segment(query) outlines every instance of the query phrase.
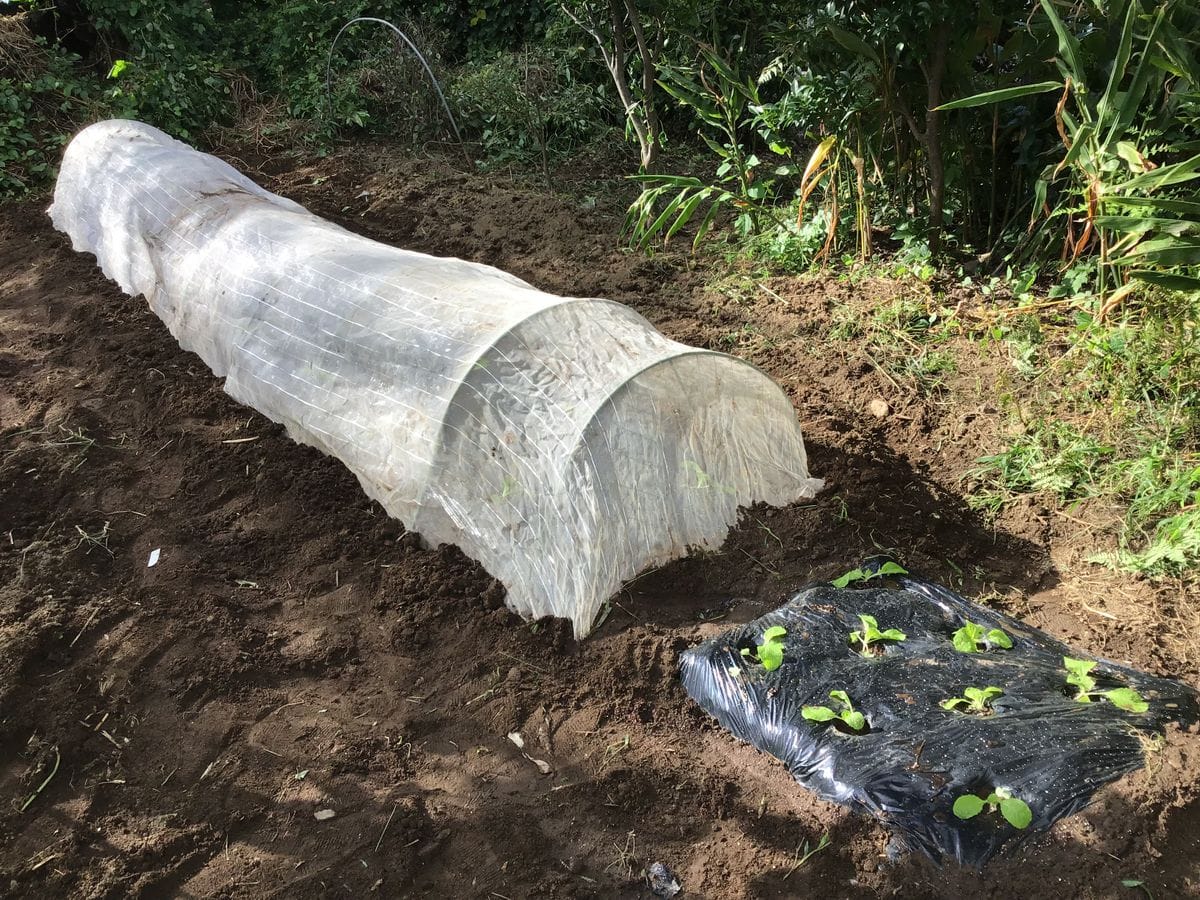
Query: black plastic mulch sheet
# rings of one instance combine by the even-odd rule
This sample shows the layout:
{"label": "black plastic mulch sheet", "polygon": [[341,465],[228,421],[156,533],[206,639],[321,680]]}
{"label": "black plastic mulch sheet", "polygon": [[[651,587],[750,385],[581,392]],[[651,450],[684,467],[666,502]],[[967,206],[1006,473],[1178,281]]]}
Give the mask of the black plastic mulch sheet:
{"label": "black plastic mulch sheet", "polygon": [[[1091,660],[1037,629],[977,605],[940,586],[903,576],[867,587],[838,589],[824,583],[803,589],[784,606],[748,624],[730,630],[682,654],[682,682],[691,697],[737,737],[782,760],[799,783],[824,798],[878,817],[907,849],[921,851],[938,862],[948,857],[968,866],[981,866],[1000,850],[1087,806],[1096,789],[1143,764],[1143,737],[1172,721],[1188,724],[1198,719],[1197,696],[1191,688],[1100,659],[1092,673],[1098,691],[1131,686],[1150,704],[1146,713],[1126,712],[1099,696],[1085,704],[1067,684],[1063,656]],[[1030,826],[1019,831],[993,810],[963,821],[951,812],[955,798],[970,791],[985,797],[997,787],[1026,802],[1034,815]],[[801,717],[804,705],[838,707],[828,694],[844,690],[868,724],[857,736],[838,723],[816,723]],[[965,654],[955,649],[951,635],[968,620],[987,629],[999,628],[1011,638],[1012,648]],[[849,633],[861,629],[859,614],[874,615],[881,630],[897,628],[906,634],[904,642],[883,642],[881,655],[865,658],[849,646]],[[783,665],[771,672],[741,654],[741,648],[754,648],[772,625],[785,627]],[[962,695],[966,687],[998,687],[1003,691],[985,717],[946,710],[938,703]]]}

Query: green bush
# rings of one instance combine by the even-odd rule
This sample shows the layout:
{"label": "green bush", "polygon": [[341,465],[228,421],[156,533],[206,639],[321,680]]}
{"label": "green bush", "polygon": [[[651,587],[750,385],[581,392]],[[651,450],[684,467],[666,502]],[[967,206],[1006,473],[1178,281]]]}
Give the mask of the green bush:
{"label": "green bush", "polygon": [[465,66],[449,86],[448,94],[466,138],[479,143],[485,164],[497,164],[538,160],[545,170],[552,156],[575,148],[595,135],[602,124],[606,105],[601,84],[595,80],[583,81],[577,78],[583,52],[551,48],[531,49],[501,54],[482,65]]}

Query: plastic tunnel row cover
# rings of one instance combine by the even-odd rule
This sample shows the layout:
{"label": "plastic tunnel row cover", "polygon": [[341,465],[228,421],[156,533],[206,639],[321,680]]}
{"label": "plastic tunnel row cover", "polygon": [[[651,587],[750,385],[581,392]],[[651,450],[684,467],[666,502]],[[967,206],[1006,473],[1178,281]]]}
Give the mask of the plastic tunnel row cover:
{"label": "plastic tunnel row cover", "polygon": [[788,397],[762,373],[738,359],[670,342],[634,311],[611,301],[555,297],[492,267],[396,249],[357,236],[256,185],[225,163],[141,123],[116,120],[91,125],[72,140],[65,154],[50,215],[76,249],[94,253],[103,271],[129,294],[142,295],[184,348],[196,352],[225,383],[226,392],[286,427],[291,437],[341,459],[385,510],[432,543],[455,543],[505,584],[509,607],[529,618],[550,614],[572,619],[577,637],[587,634],[603,601],[640,570],[723,540],[740,507],[758,501],[779,505],[814,495],[821,482],[809,477],[801,433]]}
{"label": "plastic tunnel row cover", "polygon": [[[689,695],[737,737],[782,760],[798,782],[824,798],[880,818],[902,845],[940,861],[947,857],[969,866],[982,866],[993,854],[1087,805],[1096,789],[1143,764],[1142,736],[1171,722],[1194,723],[1200,711],[1192,688],[1100,659],[1089,674],[1097,681],[1092,702],[1077,702],[1078,689],[1067,687],[1064,657],[1089,660],[1038,629],[971,603],[946,588],[902,576],[888,586],[837,589],[825,583],[800,590],[786,605],[748,624],[727,631],[682,654],[682,681]],[[954,801],[965,793],[985,797],[998,789],[1027,804],[1033,820],[1023,831],[1011,826],[997,810],[963,819],[954,814]],[[856,732],[840,723],[804,718],[804,706],[842,710],[830,691],[843,691],[867,723]],[[1011,641],[1011,648],[977,643],[978,652],[959,652],[953,635],[969,621],[987,633],[999,628]],[[966,688],[999,688],[987,716],[944,709],[940,703],[964,695]],[[753,660],[767,630],[782,626],[782,664],[770,671]],[[874,616],[880,631],[899,629],[905,640],[875,640],[864,657],[861,640],[852,648],[850,633],[865,630],[860,615]],[[1145,713],[1128,712],[1107,701],[1101,692],[1131,686],[1149,703]]]}

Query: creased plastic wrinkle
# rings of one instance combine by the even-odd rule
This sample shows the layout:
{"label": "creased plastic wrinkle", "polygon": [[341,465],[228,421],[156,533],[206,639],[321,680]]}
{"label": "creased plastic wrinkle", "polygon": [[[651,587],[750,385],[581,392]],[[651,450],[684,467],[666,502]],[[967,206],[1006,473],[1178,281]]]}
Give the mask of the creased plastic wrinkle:
{"label": "creased plastic wrinkle", "polygon": [[756,368],[735,358],[670,342],[634,311],[611,301],[553,296],[493,267],[397,249],[352,234],[263,189],[222,161],[193,149],[142,123],[114,119],[85,128],[68,145],[49,214],[78,250],[94,253],[103,272],[130,295],[143,295],[182,347],[199,355],[235,398],[285,426],[291,437],[340,459],[387,512],[431,543],[454,543],[506,585],[508,606],[527,618],[549,615],[571,618],[577,637],[587,634],[601,606],[628,578],[698,547],[719,545],[742,507],[758,501],[780,506],[813,495],[822,484],[809,476],[800,427],[786,395]]}
{"label": "creased plastic wrinkle", "polygon": [[[887,586],[838,589],[824,583],[803,589],[781,608],[745,625],[733,628],[681,654],[682,682],[688,694],[735,736],[781,760],[799,783],[824,798],[878,818],[905,849],[975,867],[1089,804],[1097,788],[1144,764],[1143,744],[1170,721],[1188,725],[1198,721],[1197,695],[1190,687],[1075,651],[1040,630],[970,602],[944,587],[902,576]],[[1149,705],[1144,714],[1122,710],[1098,693],[1084,703],[1067,683],[1063,657],[1096,661],[1096,692],[1131,686]],[[994,810],[962,820],[953,813],[954,800],[967,792],[985,797],[997,788],[1028,804],[1033,822],[1018,830]],[[867,721],[860,733],[803,717],[804,706],[840,707],[829,692],[842,690]],[[993,647],[972,653],[956,650],[952,635],[968,622],[1007,634],[1012,649]],[[878,641],[878,655],[851,646],[850,634],[863,629],[859,614],[874,616],[880,630],[899,629],[904,641]],[[962,696],[967,687],[1001,689],[985,716],[944,709],[941,702]],[[767,628],[785,627],[783,663],[771,672],[752,660]]]}

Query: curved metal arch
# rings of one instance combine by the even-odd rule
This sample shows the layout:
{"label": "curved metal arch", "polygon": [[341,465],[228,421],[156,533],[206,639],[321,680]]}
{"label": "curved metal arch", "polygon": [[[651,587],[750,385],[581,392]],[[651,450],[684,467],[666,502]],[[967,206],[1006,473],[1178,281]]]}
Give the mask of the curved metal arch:
{"label": "curved metal arch", "polygon": [[331,118],[332,110],[331,85],[331,72],[332,58],[338,41],[346,30],[359,22],[370,22],[383,25],[392,30],[416,56],[433,86],[458,142],[465,149],[464,143],[455,120],[438,81],[424,56],[403,31],[389,21],[374,17],[357,17],[344,24],[334,38],[327,56],[326,75],[326,115]]}

